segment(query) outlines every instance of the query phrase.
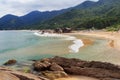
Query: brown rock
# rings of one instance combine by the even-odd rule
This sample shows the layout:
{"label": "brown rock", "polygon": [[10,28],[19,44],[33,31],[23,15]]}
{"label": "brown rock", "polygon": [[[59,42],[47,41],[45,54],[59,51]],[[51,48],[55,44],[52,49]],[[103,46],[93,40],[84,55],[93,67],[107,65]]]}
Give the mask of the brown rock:
{"label": "brown rock", "polygon": [[111,78],[120,79],[120,73],[107,70],[98,68],[88,68],[74,67],[70,67],[72,68],[67,68],[64,70],[68,73],[77,75],[81,75],[93,77],[98,78]]}
{"label": "brown rock", "polygon": [[[69,74],[78,75],[86,76],[91,77],[97,78],[101,80],[108,80],[106,79],[110,80],[114,79],[112,80],[120,80],[120,66],[109,63],[104,62],[92,61],[83,61],[79,59],[73,59],[75,58],[71,59],[60,57],[53,57],[55,58],[50,58],[48,59],[48,63],[50,63],[49,67],[46,68],[49,68],[45,70],[49,70],[56,71],[58,70],[62,70],[62,67],[64,71]],[[44,61],[43,62],[44,64]]]}
{"label": "brown rock", "polygon": [[47,70],[51,64],[52,63],[50,63],[46,61],[42,62],[41,61],[37,61],[32,65],[34,66],[34,70],[39,71]]}
{"label": "brown rock", "polygon": [[0,80],[21,80],[19,78],[12,74],[6,72],[0,71]]}
{"label": "brown rock", "polygon": [[55,71],[63,71],[64,69],[62,67],[55,63],[52,63],[50,67],[50,70]]}
{"label": "brown rock", "polygon": [[61,71],[44,71],[46,72],[42,72],[42,76],[43,75],[47,78],[51,80],[53,80],[59,78],[67,77],[68,76],[65,72]]}
{"label": "brown rock", "polygon": [[8,60],[5,64],[4,62],[4,65],[14,65],[17,61],[13,59],[12,60]]}

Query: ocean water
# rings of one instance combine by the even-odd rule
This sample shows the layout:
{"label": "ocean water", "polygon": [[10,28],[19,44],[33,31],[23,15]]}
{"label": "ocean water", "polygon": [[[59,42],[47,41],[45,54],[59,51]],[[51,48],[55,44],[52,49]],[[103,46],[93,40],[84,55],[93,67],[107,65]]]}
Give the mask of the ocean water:
{"label": "ocean water", "polygon": [[[0,64],[2,64],[10,59],[15,59],[19,61],[24,61],[35,60],[43,58],[51,57],[56,56],[61,56],[65,54],[67,54],[76,53],[80,51],[78,49],[82,46],[81,43],[82,44],[81,40],[78,40],[76,41],[75,37],[64,35],[60,35],[54,34],[50,35],[50,34],[41,35],[34,33],[36,32],[28,31],[0,31]],[[80,45],[79,46],[79,42],[81,42]]]}
{"label": "ocean water", "polygon": [[[15,59],[20,62],[23,62],[32,60],[36,60],[49,57],[57,56],[61,56],[69,58],[78,58],[83,60],[87,60],[91,61],[92,60],[97,61],[110,62],[115,64],[119,64],[120,66],[120,51],[117,50],[108,46],[108,44],[109,40],[105,39],[97,38],[86,36],[80,36],[80,34],[78,39],[78,35],[74,35],[70,36],[66,35],[62,35],[52,34],[53,35],[48,34],[40,35],[37,33],[30,31],[0,31],[0,65],[1,65],[10,59]],[[79,39],[91,39],[93,42],[94,43],[88,46],[83,47],[84,45],[82,41]]]}

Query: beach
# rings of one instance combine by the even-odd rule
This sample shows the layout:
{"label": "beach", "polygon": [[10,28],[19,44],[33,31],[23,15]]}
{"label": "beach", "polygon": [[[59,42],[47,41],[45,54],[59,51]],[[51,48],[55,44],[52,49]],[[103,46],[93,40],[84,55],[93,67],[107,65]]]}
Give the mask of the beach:
{"label": "beach", "polygon": [[[120,33],[118,32],[113,32],[99,31],[91,31],[93,32],[87,31],[76,31],[72,33],[67,33],[64,35],[77,35],[77,37],[78,39],[80,35],[84,36],[88,36],[96,38],[105,39],[109,40],[108,41],[106,45],[107,45],[107,47],[113,48],[117,50],[120,50]],[[83,77],[80,76],[78,77],[79,76],[72,76],[67,78],[55,79],[58,80],[97,80],[97,79],[86,77],[81,76]],[[89,46],[93,44],[95,42],[91,39],[82,39],[82,40],[84,44],[83,48],[84,47]]]}
{"label": "beach", "polygon": [[[120,33],[118,32],[113,32],[101,31],[103,30],[97,31],[98,30],[94,31],[76,31],[73,33],[68,33],[68,35],[84,35],[82,36],[86,35],[84,36],[89,36],[98,38],[107,39],[109,40],[108,45],[109,46],[114,48],[118,50],[120,50],[119,46],[120,48]],[[83,40],[83,41],[87,46],[89,44],[90,40]],[[88,42],[88,43],[87,44],[87,42]],[[92,42],[91,41],[91,43],[92,43]]]}
{"label": "beach", "polygon": [[[17,50],[17,52],[19,52],[19,56],[21,53],[21,51],[23,51],[22,53],[29,59],[25,59],[25,60],[36,59],[41,59],[45,57],[45,59],[47,54],[47,53],[52,54],[59,55],[68,58],[77,58],[83,60],[90,61],[94,61],[109,62],[115,64],[120,65],[119,56],[120,56],[119,52],[120,52],[119,46],[120,48],[120,33],[116,32],[97,31],[76,31],[72,33],[53,34],[47,34],[43,35],[39,34],[36,34],[34,33],[39,31],[35,31],[29,32],[29,30],[26,34],[26,32],[17,32],[18,33],[20,33],[27,38],[25,41],[30,41],[35,39],[36,40],[29,43],[32,43],[37,41],[37,43],[35,43],[32,47],[32,44],[27,44],[28,46],[30,45],[30,48],[28,47],[24,49],[28,51],[28,52],[21,50],[21,48]],[[55,79],[58,80],[96,80],[98,79],[82,76],[71,76],[70,74],[70,77]],[[34,52],[34,51],[39,50],[39,54]],[[14,53],[17,57],[16,51],[14,52],[12,52],[12,54]],[[31,53],[32,55],[29,58],[29,56]],[[0,55],[5,55],[6,57],[6,54],[2,54]],[[49,54],[47,57],[50,57]],[[20,59],[24,57],[20,56],[21,58]],[[35,56],[33,59],[32,56]],[[43,41],[43,42],[39,42],[39,41]],[[28,54],[24,54],[24,52],[26,53]],[[47,42],[44,43],[44,41],[45,41]],[[9,53],[8,56],[10,57]],[[12,35],[14,35],[13,33]],[[44,52],[44,56],[43,54]],[[36,56],[37,54],[37,58]],[[24,40],[24,37],[23,38]],[[44,45],[45,44],[47,45]]]}
{"label": "beach", "polygon": [[[80,52],[79,52],[80,54],[76,56],[73,57],[81,59],[85,60],[89,60],[92,61],[92,60],[105,62],[109,62],[115,64],[120,65],[119,56],[120,56],[119,52],[120,54],[120,33],[118,32],[111,32],[100,30],[96,30],[94,31],[75,31],[72,33],[65,33],[65,35],[71,35],[77,37],[77,38],[82,40],[84,44],[84,46],[80,48]],[[74,55],[70,55],[71,58]],[[78,56],[80,57],[77,57]]]}

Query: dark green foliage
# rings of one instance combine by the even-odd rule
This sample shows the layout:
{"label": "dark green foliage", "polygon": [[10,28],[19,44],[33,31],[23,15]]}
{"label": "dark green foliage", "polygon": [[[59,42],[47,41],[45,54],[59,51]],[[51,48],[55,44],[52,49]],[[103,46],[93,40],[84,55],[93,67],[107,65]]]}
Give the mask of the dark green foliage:
{"label": "dark green foliage", "polygon": [[92,29],[90,28],[100,29],[107,28],[107,30],[117,30],[119,29],[118,25],[120,25],[120,0],[99,0],[98,2],[86,1],[83,3],[77,6],[63,10],[50,12],[41,13],[39,12],[35,12],[28,15],[22,16],[24,17],[19,18],[15,16],[14,18],[10,18],[10,20],[2,20],[2,22],[0,18],[0,29],[52,29],[57,28],[70,27],[74,29]]}
{"label": "dark green foliage", "polygon": [[40,24],[39,27],[40,29],[45,28],[50,28],[52,29],[58,27],[70,27],[74,29],[89,29],[94,27],[96,29],[102,29],[107,27],[107,28],[115,25],[120,24],[120,0],[101,0],[97,2],[94,2],[88,1],[84,2],[84,3],[72,8],[73,9],[61,15],[57,16],[54,18],[48,21],[46,21]]}

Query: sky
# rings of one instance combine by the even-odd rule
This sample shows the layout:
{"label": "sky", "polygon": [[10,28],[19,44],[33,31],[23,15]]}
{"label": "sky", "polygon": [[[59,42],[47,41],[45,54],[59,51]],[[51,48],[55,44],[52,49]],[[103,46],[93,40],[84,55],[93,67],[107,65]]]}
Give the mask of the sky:
{"label": "sky", "polygon": [[[75,6],[87,0],[0,0],[0,17],[1,17],[7,14],[11,14],[15,15],[20,16],[24,15],[32,11],[36,10],[43,11],[47,11],[58,10],[71,7]],[[94,1],[99,1],[97,0],[91,0]]]}

